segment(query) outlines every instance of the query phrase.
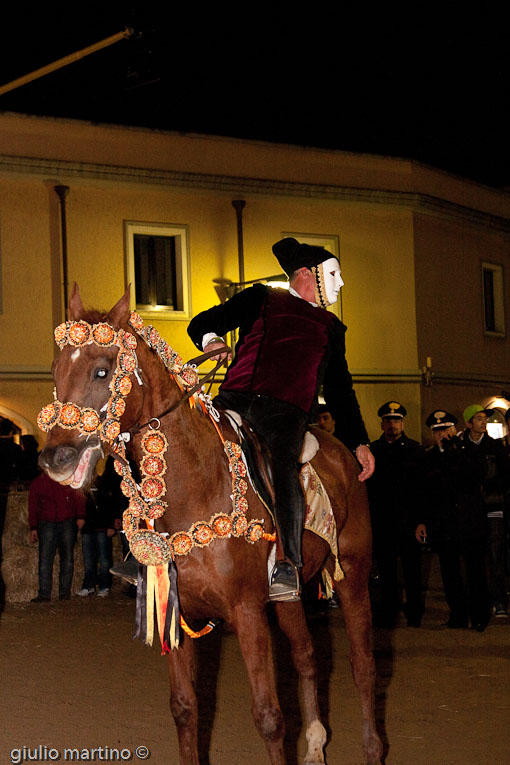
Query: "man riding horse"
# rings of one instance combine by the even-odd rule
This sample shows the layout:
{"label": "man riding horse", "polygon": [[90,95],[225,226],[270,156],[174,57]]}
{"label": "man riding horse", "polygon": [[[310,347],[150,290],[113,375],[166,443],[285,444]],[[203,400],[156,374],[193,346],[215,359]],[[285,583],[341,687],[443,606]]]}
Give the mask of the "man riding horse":
{"label": "man riding horse", "polygon": [[295,238],[285,238],[273,245],[272,250],[289,279],[289,291],[257,284],[237,294],[224,304],[217,305],[199,314],[189,323],[188,332],[197,347],[207,352],[225,347],[223,336],[235,329],[240,329],[234,360],[229,367],[214,403],[218,408],[235,410],[252,425],[256,433],[264,439],[271,453],[275,495],[275,513],[281,551],[272,572],[269,593],[270,600],[289,600],[300,599],[299,569],[302,565],[301,544],[305,506],[299,479],[298,461],[306,431],[322,384],[325,399],[336,423],[336,434],[353,451],[361,466],[360,482],[370,477],[374,469],[374,458],[369,449],[367,436],[345,357],[345,325],[332,313],[324,309],[336,302],[342,283],[339,261],[322,247],[299,243]]}

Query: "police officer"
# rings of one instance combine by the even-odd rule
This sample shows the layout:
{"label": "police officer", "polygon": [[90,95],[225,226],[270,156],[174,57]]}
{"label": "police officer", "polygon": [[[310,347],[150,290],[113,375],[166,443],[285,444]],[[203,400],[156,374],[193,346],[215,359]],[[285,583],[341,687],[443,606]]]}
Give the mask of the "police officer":
{"label": "police officer", "polygon": [[445,597],[450,610],[447,626],[451,628],[467,628],[470,622],[472,628],[482,632],[488,623],[490,611],[489,596],[485,572],[484,549],[486,533],[486,520],[481,493],[482,473],[479,464],[456,433],[457,418],[449,412],[439,409],[429,415],[426,422],[431,431],[435,444],[426,454],[427,505],[423,508],[423,519],[416,528],[416,539],[423,542],[427,539],[438,552]]}
{"label": "police officer", "polygon": [[403,608],[409,626],[419,627],[424,609],[421,588],[421,552],[414,533],[418,515],[417,508],[422,500],[423,486],[423,465],[425,452],[421,444],[407,436],[404,431],[404,419],[407,413],[406,409],[399,401],[388,401],[378,409],[383,434],[370,445],[375,458],[375,472],[367,484],[372,519],[374,556],[377,564],[381,587],[381,612],[375,614],[375,624],[389,628],[395,626],[397,616],[402,607],[400,597],[397,573],[398,559],[401,560],[406,598]]}
{"label": "police officer", "polygon": [[487,431],[487,423],[492,411],[478,404],[472,404],[465,409],[463,415],[466,426],[463,436],[465,447],[479,462],[482,470],[482,496],[487,518],[487,556],[490,591],[493,611],[498,618],[508,616],[507,607],[506,580],[507,542],[504,516],[506,497],[510,488],[510,461],[502,440],[492,438]]}

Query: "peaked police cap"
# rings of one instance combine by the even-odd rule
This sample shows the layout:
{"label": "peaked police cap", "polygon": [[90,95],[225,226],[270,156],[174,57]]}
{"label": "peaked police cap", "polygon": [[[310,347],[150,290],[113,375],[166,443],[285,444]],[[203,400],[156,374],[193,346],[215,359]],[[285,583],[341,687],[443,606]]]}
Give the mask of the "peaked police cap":
{"label": "peaked police cap", "polygon": [[395,401],[389,401],[384,404],[379,408],[378,413],[379,418],[386,417],[403,418],[407,415],[407,411],[405,407],[400,403]]}

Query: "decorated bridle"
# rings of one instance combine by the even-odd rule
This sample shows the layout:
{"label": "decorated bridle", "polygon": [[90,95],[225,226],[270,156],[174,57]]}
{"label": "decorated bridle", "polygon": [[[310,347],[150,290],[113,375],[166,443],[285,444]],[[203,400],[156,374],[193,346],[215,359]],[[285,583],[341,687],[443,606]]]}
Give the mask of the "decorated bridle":
{"label": "decorated bridle", "polygon": [[[186,391],[176,404],[146,423],[132,426],[131,431],[134,435],[148,426],[148,431],[140,438],[143,455],[140,467],[143,478],[139,486],[134,479],[126,457],[125,442],[131,434],[121,432],[120,420],[126,409],[126,398],[132,390],[132,374],[142,386],[136,351],[138,341],[134,335],[121,329],[117,330],[105,322],[92,325],[83,320],[63,322],[55,330],[55,340],[61,351],[67,344],[77,348],[92,344],[102,347],[118,346],[116,368],[109,385],[110,398],[100,412],[90,408],[56,400],[42,409],[37,418],[39,427],[47,432],[57,425],[66,429],[75,429],[87,436],[98,434],[100,440],[107,444],[116,457],[115,470],[122,477],[121,490],[130,501],[123,515],[123,530],[129,542],[132,555],[145,566],[161,566],[179,555],[186,555],[195,547],[206,547],[214,538],[231,536],[242,537],[251,543],[263,538],[274,538],[263,531],[263,520],[246,520],[248,505],[245,495],[247,491],[246,470],[240,445],[224,439],[216,425],[229,462],[232,479],[232,514],[217,513],[207,521],[196,521],[188,531],[177,532],[167,539],[168,534],[154,531],[154,522],[166,512],[168,505],[162,498],[166,493],[165,474],[167,470],[165,455],[168,448],[168,440],[160,428],[160,419],[188,400],[191,406],[199,406],[202,412],[212,415],[213,407],[202,392],[196,362],[217,354],[217,350],[192,360],[186,364],[151,325],[146,326],[138,313],[131,312],[128,323],[159,357],[182,391]],[[146,528],[140,528],[140,522],[145,522]],[[211,376],[222,361],[207,376]]]}
{"label": "decorated bridle", "polygon": [[83,435],[89,436],[97,434],[101,440],[113,446],[120,433],[120,420],[126,409],[126,398],[132,390],[131,376],[134,372],[141,385],[136,354],[137,341],[134,335],[121,329],[117,331],[107,323],[102,323],[91,325],[84,320],[73,322],[68,321],[59,325],[54,332],[55,340],[61,351],[67,345],[78,348],[91,344],[104,348],[118,346],[117,362],[115,371],[109,384],[110,398],[100,412],[88,407],[81,408],[75,403],[58,401],[54,392],[55,400],[41,410],[38,416],[38,426],[47,432],[57,425],[65,429],[76,429]]}

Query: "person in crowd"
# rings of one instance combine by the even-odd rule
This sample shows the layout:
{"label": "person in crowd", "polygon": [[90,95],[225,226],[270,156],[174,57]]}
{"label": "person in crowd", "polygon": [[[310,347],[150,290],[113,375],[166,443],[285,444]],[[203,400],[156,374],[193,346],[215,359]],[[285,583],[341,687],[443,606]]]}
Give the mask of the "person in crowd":
{"label": "person in crowd", "polygon": [[[127,581],[129,585],[126,593],[129,597],[136,598],[136,589],[138,580],[139,566],[138,562],[131,553],[128,539],[122,530],[121,533],[122,556],[123,560],[110,568],[110,573]],[[108,481],[115,508],[115,513],[122,517],[123,513],[128,506],[129,500],[125,497],[120,488],[121,479],[115,471],[113,467],[113,457],[107,461],[105,471],[108,476]],[[128,457],[132,475],[136,483],[140,485],[141,477],[140,472],[137,464],[134,460]],[[119,527],[122,528],[122,522]]]}
{"label": "person in crowd", "polygon": [[484,508],[487,515],[487,557],[489,580],[489,587],[492,603],[492,609],[496,617],[503,618],[508,616],[507,605],[507,540],[504,514],[506,498],[510,488],[510,460],[502,440],[492,438],[487,431],[488,418],[493,412],[477,404],[472,404],[465,409],[463,415],[466,427],[462,437],[467,451],[479,462],[482,473],[482,495]]}
{"label": "person in crowd", "polygon": [[113,557],[112,540],[116,532],[120,529],[122,524],[121,519],[124,496],[120,490],[120,478],[114,470],[114,459],[110,456],[107,460],[102,475],[98,476],[87,497],[86,504],[86,521],[81,530],[84,571],[84,577],[82,587],[76,594],[82,597],[94,594],[97,585],[97,596],[103,598],[109,595],[112,582],[112,575],[109,570],[113,565]]}
{"label": "person in crowd", "polygon": [[317,422],[316,423],[319,428],[333,435],[335,434],[336,423],[327,405],[325,404],[320,404],[318,408]]}
{"label": "person in crowd", "polygon": [[[0,565],[3,559],[2,544],[2,539],[7,507],[8,496],[11,489],[12,484],[19,480],[22,455],[21,449],[19,445],[15,443],[13,435],[14,431],[14,423],[9,419],[0,416]],[[4,587],[3,580],[0,573],[0,596],[3,598]]]}
{"label": "person in crowd", "polygon": [[456,434],[457,417],[444,410],[434,410],[425,421],[431,431],[435,444],[426,454],[425,465],[427,503],[420,506],[423,516],[416,528],[416,539],[423,544],[428,541],[438,553],[441,573],[446,600],[450,610],[447,626],[452,629],[471,628],[481,632],[485,630],[490,617],[490,603],[485,568],[485,545],[487,521],[481,493],[482,473],[479,462]]}
{"label": "person in crowd", "polygon": [[506,410],[504,415],[507,431],[507,432],[503,439],[503,443],[508,454],[510,457],[510,408]]}
{"label": "person in crowd", "polygon": [[225,356],[223,335],[239,328],[239,339],[234,360],[229,366],[215,403],[219,408],[234,409],[250,422],[256,432],[265,439],[272,456],[275,488],[275,512],[279,538],[282,549],[272,572],[269,593],[270,600],[296,600],[300,594],[301,541],[304,513],[304,503],[297,464],[304,436],[316,405],[318,392],[322,382],[325,401],[337,426],[337,435],[355,454],[362,467],[359,479],[365,481],[373,473],[373,458],[368,445],[368,439],[345,358],[345,327],[334,314],[324,309],[336,302],[342,283],[339,261],[323,248],[300,243],[293,238],[285,238],[273,245],[273,252],[289,279],[289,291],[275,289],[259,283],[240,292],[226,302],[201,313],[190,322],[188,332],[196,346],[205,351],[218,351],[218,357]]}
{"label": "person in crowd", "polygon": [[41,472],[38,465],[39,449],[37,439],[31,434],[21,435],[20,441],[22,450],[19,477],[20,481],[28,485]]}
{"label": "person in crowd", "polygon": [[12,483],[18,480],[22,458],[22,452],[21,448],[14,440],[14,425],[12,421],[7,418],[0,417],[0,492],[4,494],[8,493]]}
{"label": "person in crowd", "polygon": [[[402,608],[409,626],[420,627],[424,608],[422,592],[421,561],[421,550],[414,533],[423,495],[425,451],[421,444],[407,436],[404,431],[404,419],[408,413],[402,403],[393,400],[382,405],[378,411],[381,422],[382,436],[370,444],[375,460],[375,472],[367,482],[373,533],[373,546],[381,590],[381,600],[380,611],[374,615],[374,623],[387,629],[395,626],[398,614]],[[398,562],[400,558],[406,599],[402,607],[398,576]]]}
{"label": "person in crowd", "polygon": [[31,543],[39,543],[39,593],[31,602],[47,602],[51,600],[53,565],[57,549],[60,557],[59,582],[59,600],[65,600],[70,598],[74,566],[74,548],[78,528],[82,528],[85,522],[85,501],[83,495],[78,491],[54,481],[44,472],[31,483],[29,494],[29,522]]}
{"label": "person in crowd", "polygon": [[[506,540],[506,569],[507,577],[510,578],[510,492],[507,492],[505,499],[505,507],[504,516]],[[508,457],[510,458],[510,407],[504,414],[507,432],[503,439],[503,443]],[[510,581],[507,588],[507,593],[510,586]]]}

